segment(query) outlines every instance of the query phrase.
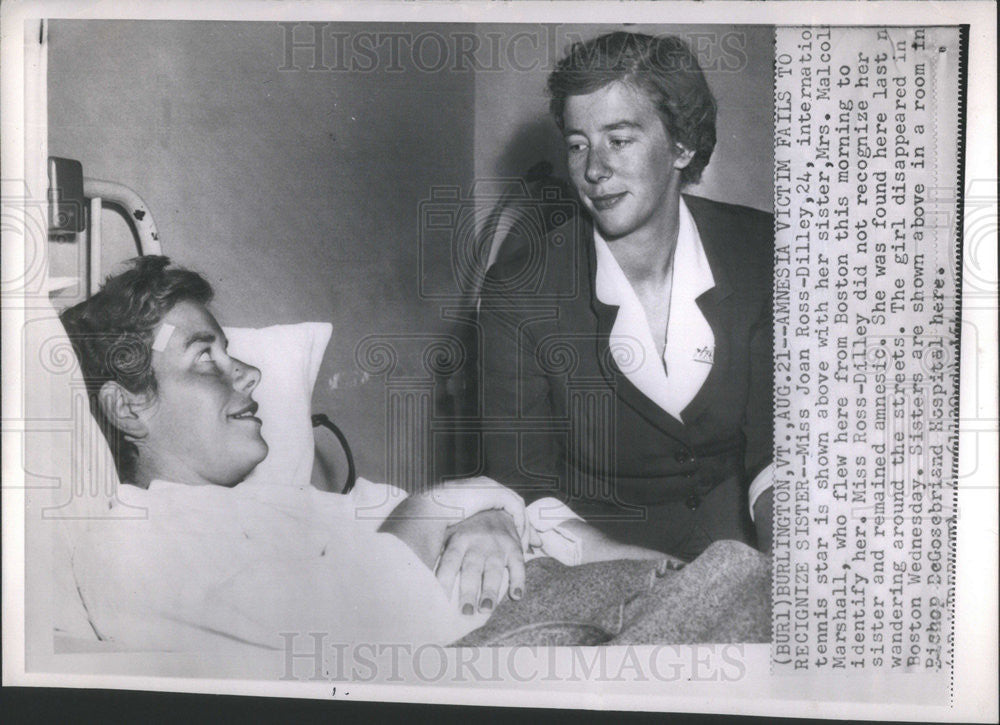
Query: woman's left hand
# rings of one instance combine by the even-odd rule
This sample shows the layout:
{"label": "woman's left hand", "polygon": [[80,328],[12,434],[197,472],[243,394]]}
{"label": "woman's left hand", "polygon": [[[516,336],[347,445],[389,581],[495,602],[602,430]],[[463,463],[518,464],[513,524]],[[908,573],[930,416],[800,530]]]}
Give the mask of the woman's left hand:
{"label": "woman's left hand", "polygon": [[518,599],[522,596],[525,583],[525,567],[522,546],[513,518],[505,510],[493,509],[478,513],[448,527],[446,541],[436,572],[439,581],[447,592],[451,592],[456,578],[459,578],[459,605],[463,614],[472,615],[476,610],[487,611],[495,607],[507,592],[502,590],[505,571],[509,572],[509,590],[513,599]]}

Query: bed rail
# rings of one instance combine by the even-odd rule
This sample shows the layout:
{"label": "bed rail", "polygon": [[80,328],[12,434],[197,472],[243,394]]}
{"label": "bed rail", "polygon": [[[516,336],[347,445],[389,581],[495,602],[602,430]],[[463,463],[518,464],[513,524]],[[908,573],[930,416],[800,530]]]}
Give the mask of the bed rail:
{"label": "bed rail", "polygon": [[88,229],[88,294],[92,295],[97,291],[101,278],[100,270],[101,250],[101,217],[104,203],[118,207],[124,213],[135,233],[139,255],[157,255],[162,253],[158,232],[151,211],[139,194],[125,185],[105,180],[85,177],[83,181],[84,196],[90,201],[90,209]]}
{"label": "bed rail", "polygon": [[[80,161],[52,156],[48,158],[49,241],[73,242],[80,241],[85,244],[84,257],[86,270],[78,270],[78,274],[85,274],[88,296],[96,292],[101,281],[102,225],[102,211],[105,206],[116,208],[126,219],[133,234],[138,254],[143,255],[163,254],[160,239],[150,208],[138,193],[124,184],[85,176]],[[53,281],[56,288],[74,282],[73,278]],[[81,240],[79,233],[85,233]]]}

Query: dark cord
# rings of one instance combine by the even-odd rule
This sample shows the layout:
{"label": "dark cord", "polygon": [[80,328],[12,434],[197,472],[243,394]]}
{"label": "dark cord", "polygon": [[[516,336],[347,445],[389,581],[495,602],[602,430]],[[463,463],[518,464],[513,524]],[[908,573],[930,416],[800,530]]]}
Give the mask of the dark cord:
{"label": "dark cord", "polygon": [[345,436],[338,426],[331,422],[327,416],[323,414],[314,414],[311,418],[313,428],[321,426],[333,433],[340,443],[343,449],[348,468],[348,474],[347,481],[342,493],[349,493],[354,487],[356,480],[356,472],[355,465],[351,449]]}

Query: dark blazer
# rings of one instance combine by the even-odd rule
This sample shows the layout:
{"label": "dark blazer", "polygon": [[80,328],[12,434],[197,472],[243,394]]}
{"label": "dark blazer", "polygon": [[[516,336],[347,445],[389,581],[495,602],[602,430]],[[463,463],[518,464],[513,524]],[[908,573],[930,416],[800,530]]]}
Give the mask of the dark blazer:
{"label": "dark blazer", "polygon": [[[708,378],[678,420],[647,398],[624,376],[609,351],[609,336],[618,308],[597,301],[594,291],[596,267],[592,222],[580,211],[542,237],[522,234],[508,241],[485,281],[480,312],[482,346],[483,439],[486,473],[516,490],[529,501],[554,494],[596,524],[607,519],[609,531],[640,544],[695,555],[717,537],[752,541],[745,493],[750,480],[771,461],[773,428],[772,346],[773,216],[753,209],[687,196],[683,197],[695,221],[716,283],[696,300],[715,336],[714,364]],[[614,521],[634,522],[624,529]]]}

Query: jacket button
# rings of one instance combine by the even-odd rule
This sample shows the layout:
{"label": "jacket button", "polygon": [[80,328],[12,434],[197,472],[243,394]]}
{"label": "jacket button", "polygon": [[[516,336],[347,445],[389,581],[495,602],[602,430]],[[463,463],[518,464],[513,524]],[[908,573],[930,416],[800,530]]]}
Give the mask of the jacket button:
{"label": "jacket button", "polygon": [[677,463],[682,464],[690,463],[693,459],[691,452],[686,449],[680,449],[675,455],[675,459]]}
{"label": "jacket button", "polygon": [[690,494],[692,495],[688,496],[685,502],[686,507],[691,510],[696,510],[700,506],[701,500],[699,496],[695,494]]}

